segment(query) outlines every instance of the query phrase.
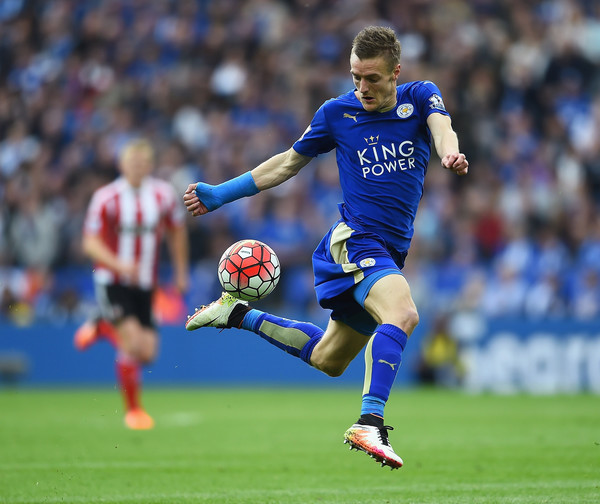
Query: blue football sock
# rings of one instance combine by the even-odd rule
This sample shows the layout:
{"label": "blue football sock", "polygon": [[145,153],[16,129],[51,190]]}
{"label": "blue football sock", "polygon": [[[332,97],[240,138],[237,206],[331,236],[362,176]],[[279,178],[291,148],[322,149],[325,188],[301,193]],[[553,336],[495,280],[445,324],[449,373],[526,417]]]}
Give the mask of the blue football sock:
{"label": "blue football sock", "polygon": [[402,359],[402,354],[408,339],[406,333],[396,326],[389,324],[382,324],[377,330],[365,349],[365,378],[363,392],[363,402],[361,414],[372,413],[383,417],[383,410],[388,398]]}
{"label": "blue football sock", "polygon": [[310,364],[310,357],[315,346],[322,338],[324,331],[314,324],[283,318],[254,309],[252,309],[245,316],[241,328],[254,332],[270,343],[290,354],[300,358],[304,361]]}
{"label": "blue football sock", "polygon": [[362,397],[361,416],[367,414],[373,414],[384,418],[384,409],[386,402],[380,398],[367,394]]}

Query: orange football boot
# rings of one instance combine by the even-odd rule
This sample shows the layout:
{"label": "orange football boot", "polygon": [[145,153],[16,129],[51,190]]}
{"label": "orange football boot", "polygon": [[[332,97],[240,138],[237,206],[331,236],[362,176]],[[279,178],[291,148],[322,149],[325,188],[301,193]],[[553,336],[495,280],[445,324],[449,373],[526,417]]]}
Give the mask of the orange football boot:
{"label": "orange football boot", "polygon": [[74,346],[80,351],[84,351],[96,342],[100,337],[100,333],[97,320],[88,320],[79,327],[75,333],[74,338]]}
{"label": "orange football boot", "polygon": [[126,413],[124,421],[126,426],[130,429],[135,430],[146,430],[154,428],[154,420],[143,409],[139,408],[135,408],[130,410]]}

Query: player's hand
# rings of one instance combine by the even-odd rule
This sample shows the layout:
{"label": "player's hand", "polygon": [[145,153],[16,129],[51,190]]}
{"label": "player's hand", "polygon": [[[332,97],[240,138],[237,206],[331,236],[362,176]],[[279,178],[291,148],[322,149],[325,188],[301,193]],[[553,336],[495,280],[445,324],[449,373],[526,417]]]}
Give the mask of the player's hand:
{"label": "player's hand", "polygon": [[178,272],[175,277],[174,283],[176,288],[180,294],[184,294],[188,291],[189,287],[189,279],[188,275],[184,272]]}
{"label": "player's hand", "polygon": [[465,155],[461,153],[454,153],[446,155],[442,158],[441,163],[443,167],[450,170],[454,172],[458,175],[466,175],[468,172],[469,163],[468,162]]}
{"label": "player's hand", "polygon": [[194,216],[199,216],[208,213],[208,209],[207,208],[198,197],[195,191],[197,183],[193,184],[189,184],[183,196],[184,203],[188,212],[189,212]]}
{"label": "player's hand", "polygon": [[117,272],[119,275],[129,279],[133,283],[137,283],[139,276],[139,268],[137,264],[128,262],[119,262],[117,269]]}

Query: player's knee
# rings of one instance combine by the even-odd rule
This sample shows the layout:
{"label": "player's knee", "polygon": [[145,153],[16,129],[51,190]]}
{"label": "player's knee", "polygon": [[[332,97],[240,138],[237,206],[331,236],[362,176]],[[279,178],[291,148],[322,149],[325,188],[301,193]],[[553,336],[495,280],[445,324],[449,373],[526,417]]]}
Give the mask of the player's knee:
{"label": "player's knee", "polygon": [[349,363],[345,362],[333,361],[329,359],[320,359],[318,355],[312,355],[311,361],[311,365],[322,372],[331,377],[338,377],[342,375],[346,369]]}
{"label": "player's knee", "polygon": [[139,354],[140,360],[143,364],[152,364],[155,360],[158,352],[156,343],[152,340],[146,342],[141,346]]}
{"label": "player's knee", "polygon": [[409,335],[415,329],[419,322],[419,315],[417,309],[410,309],[405,311],[405,321],[404,323],[406,328],[404,329]]}
{"label": "player's knee", "polygon": [[331,377],[338,377],[342,375],[347,368],[347,364],[342,365],[335,363],[328,363],[321,369],[325,374]]}
{"label": "player's knee", "polygon": [[155,352],[149,351],[143,351],[139,353],[138,359],[139,363],[143,365],[147,365],[152,364],[155,360],[156,357]]}
{"label": "player's knee", "polygon": [[388,317],[383,317],[382,323],[389,323],[398,327],[404,331],[408,335],[410,335],[419,323],[419,315],[416,308],[410,307],[399,310]]}
{"label": "player's knee", "polygon": [[124,345],[123,350],[132,358],[141,365],[147,365],[151,364],[155,361],[157,354],[157,347],[153,340],[147,341],[142,338],[135,338],[130,340],[128,345]]}

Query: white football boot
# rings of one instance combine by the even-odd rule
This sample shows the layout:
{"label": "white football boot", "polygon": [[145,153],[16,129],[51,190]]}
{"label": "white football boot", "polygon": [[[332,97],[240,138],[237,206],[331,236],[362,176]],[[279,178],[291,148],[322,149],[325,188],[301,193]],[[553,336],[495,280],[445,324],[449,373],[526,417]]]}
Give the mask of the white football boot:
{"label": "white football boot", "polygon": [[185,325],[185,328],[190,331],[203,327],[230,328],[240,328],[244,316],[250,309],[248,302],[235,298],[224,291],[220,298],[208,305],[198,308],[193,315],[189,316]]}
{"label": "white football boot", "polygon": [[403,461],[394,451],[389,441],[387,431],[394,429],[389,426],[378,427],[373,425],[368,425],[360,423],[355,423],[344,433],[344,443],[350,443],[350,449],[354,449],[363,451],[380,463],[382,467],[389,466],[392,470],[402,467]]}

